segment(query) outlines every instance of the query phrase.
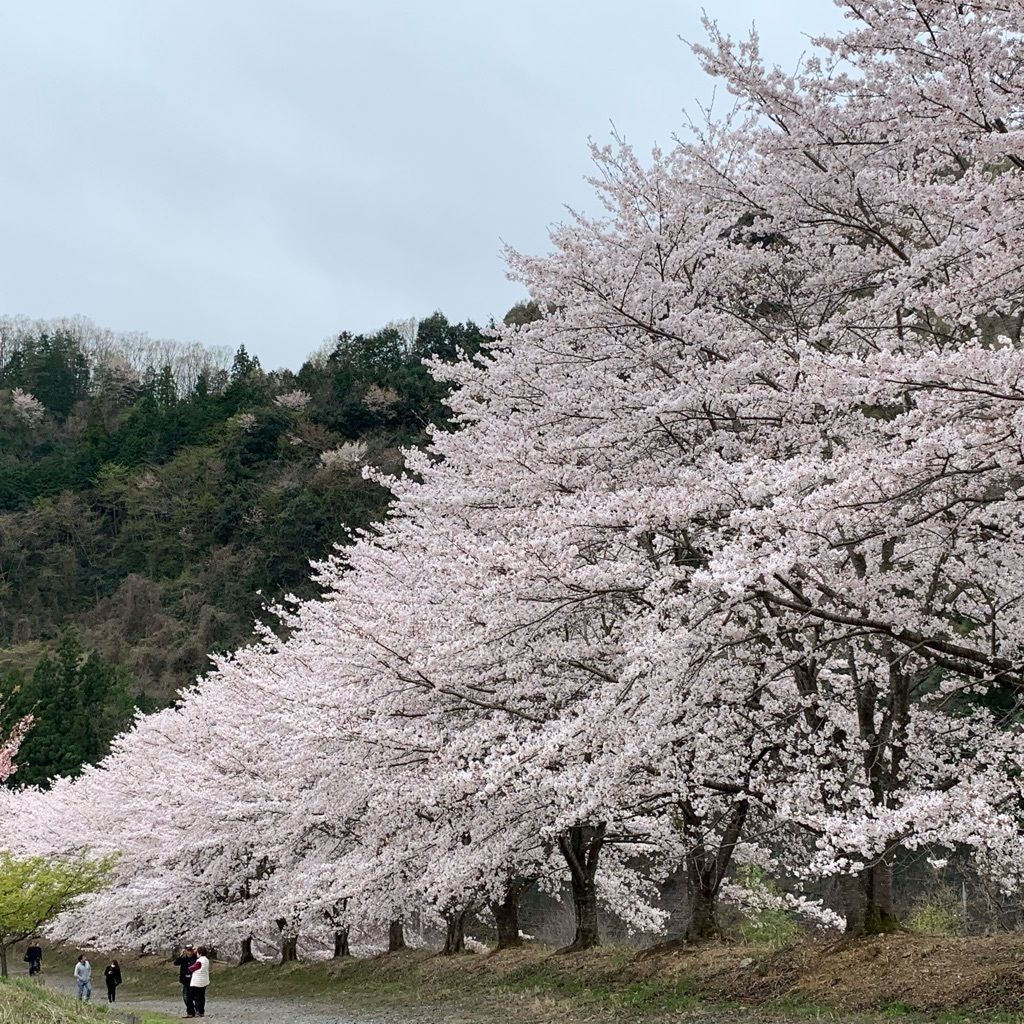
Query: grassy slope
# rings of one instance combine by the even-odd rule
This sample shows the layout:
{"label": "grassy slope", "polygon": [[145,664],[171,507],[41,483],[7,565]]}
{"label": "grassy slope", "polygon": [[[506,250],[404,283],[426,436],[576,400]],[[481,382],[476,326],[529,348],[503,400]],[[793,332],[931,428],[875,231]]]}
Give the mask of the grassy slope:
{"label": "grassy slope", "polygon": [[[695,1013],[704,1021],[776,1021],[811,1018],[849,1022],[886,1020],[1019,1021],[1024,1001],[1024,952],[1015,936],[986,939],[930,939],[903,935],[854,943],[808,943],[780,950],[741,944],[720,944],[702,949],[643,955],[611,947],[563,958],[537,947],[497,954],[444,958],[425,950],[365,959],[285,966],[251,964],[241,968],[216,964],[212,992],[228,997],[265,996],[317,998],[357,1010],[432,1005],[470,1009],[484,1018],[547,1021],[657,1020]],[[125,995],[176,995],[175,972],[165,959],[150,957],[125,960]]]}
{"label": "grassy slope", "polygon": [[[35,983],[19,980],[0,983],[0,1024],[105,1024],[111,1024],[118,1019],[107,1012],[106,1007],[92,1006],[83,1006],[70,998],[43,988]],[[164,1024],[172,1019],[162,1015],[146,1013],[141,1016],[142,1024]]]}

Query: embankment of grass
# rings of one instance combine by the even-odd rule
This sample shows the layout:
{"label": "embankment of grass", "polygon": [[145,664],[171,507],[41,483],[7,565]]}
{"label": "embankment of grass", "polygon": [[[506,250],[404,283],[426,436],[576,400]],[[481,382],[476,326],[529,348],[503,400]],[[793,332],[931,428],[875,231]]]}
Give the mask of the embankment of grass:
{"label": "embankment of grass", "polygon": [[[875,1021],[879,1019],[965,1021],[1020,1021],[1024,1003],[1024,942],[1014,935],[988,938],[932,938],[900,934],[867,940],[802,943],[780,949],[741,943],[723,943],[644,954],[612,946],[564,957],[537,946],[497,953],[443,957],[431,951],[412,951],[370,958],[294,964],[214,965],[211,997],[311,997],[341,1007],[370,1010],[411,1006],[456,1006],[479,1012],[481,1019],[556,1020],[566,1024],[575,1019],[652,1020],[699,1010],[703,1019],[769,1021],[809,1018]],[[125,996],[177,997],[177,973],[167,958],[124,956]]]}
{"label": "embankment of grass", "polygon": [[[44,988],[33,982],[21,980],[0,981],[0,1024],[115,1024],[124,1018],[109,1012],[107,1007],[86,1005],[66,996]],[[168,1024],[172,1018],[157,1014],[135,1013],[135,1018],[142,1024]]]}

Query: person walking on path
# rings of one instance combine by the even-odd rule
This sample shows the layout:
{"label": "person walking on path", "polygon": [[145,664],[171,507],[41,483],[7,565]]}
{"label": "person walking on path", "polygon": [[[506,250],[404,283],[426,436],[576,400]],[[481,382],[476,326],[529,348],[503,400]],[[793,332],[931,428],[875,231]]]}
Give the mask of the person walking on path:
{"label": "person walking on path", "polygon": [[190,988],[192,992],[193,1004],[198,1017],[205,1017],[206,992],[210,982],[210,964],[207,947],[199,946],[197,961],[189,967],[190,975]]}
{"label": "person walking on path", "polygon": [[28,963],[30,976],[40,973],[43,952],[41,947],[37,943],[26,948],[25,959]]}
{"label": "person walking on path", "polygon": [[190,968],[198,960],[193,946],[189,945],[181,949],[178,957],[173,960],[173,964],[179,967],[179,978],[182,988],[182,994],[185,1007],[185,1016],[191,1018],[196,1016],[191,985],[191,977]]}
{"label": "person walking on path", "polygon": [[122,982],[122,976],[118,960],[114,959],[106,967],[104,973],[106,983],[108,1002],[112,1003],[116,1002],[116,989]]}
{"label": "person walking on path", "polygon": [[74,968],[74,976],[76,983],[76,991],[78,1001],[90,1001],[92,992],[91,983],[92,968],[90,963],[83,954],[79,956]]}

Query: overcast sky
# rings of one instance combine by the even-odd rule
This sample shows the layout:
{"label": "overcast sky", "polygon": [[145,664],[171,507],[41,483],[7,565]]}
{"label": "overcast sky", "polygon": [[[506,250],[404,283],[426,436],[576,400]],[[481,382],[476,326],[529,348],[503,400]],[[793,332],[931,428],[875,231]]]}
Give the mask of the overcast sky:
{"label": "overcast sky", "polygon": [[[589,207],[587,139],[607,140],[611,121],[640,150],[668,141],[695,100],[711,94],[681,37],[701,39],[699,0],[105,0],[8,0],[0,6],[0,313],[47,317],[81,314],[114,329],[234,347],[243,342],[269,366],[295,365],[329,333],[375,329],[387,321],[442,310],[452,319],[500,317],[522,292],[504,277],[502,242],[533,253],[546,249],[548,226],[563,217],[563,204]],[[766,55],[792,68],[811,35],[841,23],[829,0],[725,0],[717,10],[703,0],[725,28],[740,34],[756,21]]]}

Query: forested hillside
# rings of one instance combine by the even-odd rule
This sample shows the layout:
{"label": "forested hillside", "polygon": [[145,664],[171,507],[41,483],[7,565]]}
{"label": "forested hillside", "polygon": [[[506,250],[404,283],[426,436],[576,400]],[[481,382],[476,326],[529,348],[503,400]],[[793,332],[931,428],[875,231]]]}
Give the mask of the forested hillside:
{"label": "forested hillside", "polygon": [[34,710],[38,719],[24,747],[21,781],[39,781],[103,754],[106,741],[133,712],[133,701],[145,709],[164,703],[206,666],[209,655],[244,643],[264,605],[286,593],[309,594],[309,561],[326,555],[334,542],[384,516],[389,495],[362,475],[364,465],[400,470],[402,447],[420,443],[429,424],[444,422],[444,388],[431,378],[422,361],[478,351],[485,339],[473,323],[453,324],[437,312],[425,320],[392,325],[370,336],[342,334],[328,342],[296,371],[266,371],[243,347],[233,354],[109,333],[87,323],[0,321],[0,681],[7,696],[7,718]]}

